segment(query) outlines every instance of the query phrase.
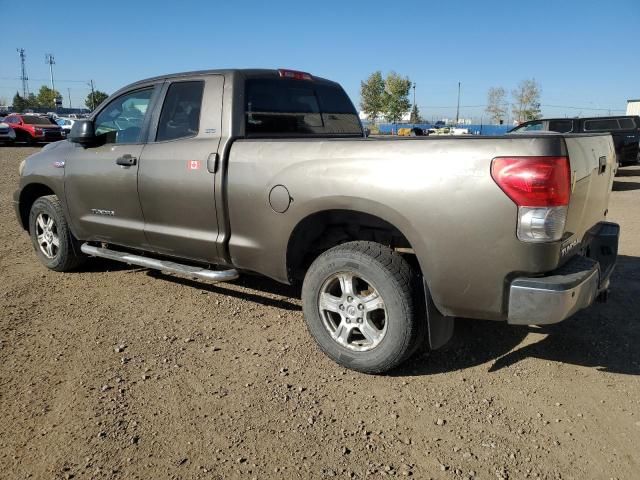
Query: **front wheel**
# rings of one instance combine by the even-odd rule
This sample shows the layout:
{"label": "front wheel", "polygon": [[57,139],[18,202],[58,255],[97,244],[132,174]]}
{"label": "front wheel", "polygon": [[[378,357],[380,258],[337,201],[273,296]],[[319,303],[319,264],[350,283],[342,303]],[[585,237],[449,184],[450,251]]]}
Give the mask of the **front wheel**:
{"label": "front wheel", "polygon": [[303,309],[308,329],[322,351],[339,364],[347,368],[366,373],[382,373],[397,366],[408,358],[424,338],[424,321],[419,320],[414,299],[416,287],[415,277],[410,266],[401,255],[384,246],[373,242],[357,241],[340,245],[325,252],[312,263],[305,277],[302,291]]}
{"label": "front wheel", "polygon": [[32,206],[29,219],[29,231],[35,251],[40,261],[49,269],[62,272],[72,270],[78,267],[87,257],[79,251],[79,243],[73,236],[70,230],[60,203],[56,195],[49,195],[37,199]]}

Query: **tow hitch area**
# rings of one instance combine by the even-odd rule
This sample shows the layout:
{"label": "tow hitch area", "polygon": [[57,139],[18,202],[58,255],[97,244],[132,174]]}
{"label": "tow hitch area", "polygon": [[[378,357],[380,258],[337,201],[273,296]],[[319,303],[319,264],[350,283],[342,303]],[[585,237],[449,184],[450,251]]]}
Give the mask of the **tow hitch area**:
{"label": "tow hitch area", "polygon": [[604,289],[606,290],[601,291],[596,298],[596,301],[599,303],[608,303],[609,289]]}

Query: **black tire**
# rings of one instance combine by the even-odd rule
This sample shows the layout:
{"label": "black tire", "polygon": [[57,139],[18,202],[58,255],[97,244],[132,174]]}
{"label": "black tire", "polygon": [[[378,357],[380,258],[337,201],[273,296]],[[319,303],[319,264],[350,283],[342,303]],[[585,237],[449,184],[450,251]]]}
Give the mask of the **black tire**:
{"label": "black tire", "polygon": [[[65,272],[75,269],[83,263],[87,257],[80,250],[80,244],[73,236],[70,230],[60,202],[55,195],[39,197],[31,207],[29,219],[29,231],[36,254],[43,265],[52,270],[60,272]],[[58,239],[58,248],[52,247],[51,256],[47,254],[45,247],[41,246],[38,236],[44,232],[38,222],[39,217],[43,220],[53,219],[51,230]]]}
{"label": "black tire", "polygon": [[[378,243],[365,241],[357,241],[343,244],[326,251],[313,262],[305,276],[302,291],[303,311],[308,330],[322,351],[337,363],[347,368],[365,373],[381,373],[392,369],[408,359],[425,338],[426,320],[418,315],[420,302],[416,302],[417,277],[406,260],[401,255]],[[383,301],[385,330],[378,344],[371,342],[368,350],[356,352],[351,344],[352,333],[346,334],[347,339],[335,340],[330,330],[337,322],[343,327],[348,318],[341,302],[342,312],[333,313],[325,309],[321,312],[320,302],[321,294],[327,292],[333,278],[350,273],[357,277],[356,284],[363,279],[365,285],[370,285],[368,292],[373,289]],[[363,340],[359,340],[359,326],[351,324],[347,326],[355,331],[355,348],[360,348],[358,342],[368,341],[362,333]],[[356,293],[354,303],[364,298]],[[343,298],[349,298],[342,292],[337,294]],[[356,315],[363,316],[357,310],[351,309]],[[356,318],[356,322],[363,322],[363,318]],[[336,327],[333,334],[338,331],[340,327]]]}

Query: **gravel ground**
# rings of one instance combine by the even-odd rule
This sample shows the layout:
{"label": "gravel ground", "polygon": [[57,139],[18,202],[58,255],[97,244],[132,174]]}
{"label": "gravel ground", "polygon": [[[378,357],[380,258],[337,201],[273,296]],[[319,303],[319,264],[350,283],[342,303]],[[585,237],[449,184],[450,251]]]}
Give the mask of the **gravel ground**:
{"label": "gravel ground", "polygon": [[231,284],[213,285],[97,260],[79,273],[58,274],[39,266],[26,234],[18,228],[11,202],[19,162],[36,148],[0,148],[0,473],[2,478],[377,478],[387,476],[443,479],[464,478],[495,479],[547,478],[640,479],[640,294],[640,167],[623,169],[614,186],[609,217],[623,225],[621,253],[608,304],[599,304],[558,325],[543,328],[511,327],[493,322],[458,320],[454,339],[442,350],[420,356],[388,376],[366,376],[342,369],[318,352],[305,330],[297,290],[249,276]]}

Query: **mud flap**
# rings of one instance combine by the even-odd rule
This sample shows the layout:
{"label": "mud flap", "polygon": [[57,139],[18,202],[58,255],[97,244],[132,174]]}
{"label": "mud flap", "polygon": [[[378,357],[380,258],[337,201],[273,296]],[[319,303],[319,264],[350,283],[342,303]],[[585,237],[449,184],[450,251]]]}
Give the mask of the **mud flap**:
{"label": "mud flap", "polygon": [[447,317],[440,313],[433,303],[426,281],[423,279],[426,309],[427,313],[427,318],[429,345],[432,350],[435,350],[445,345],[452,337],[454,329],[454,317]]}

